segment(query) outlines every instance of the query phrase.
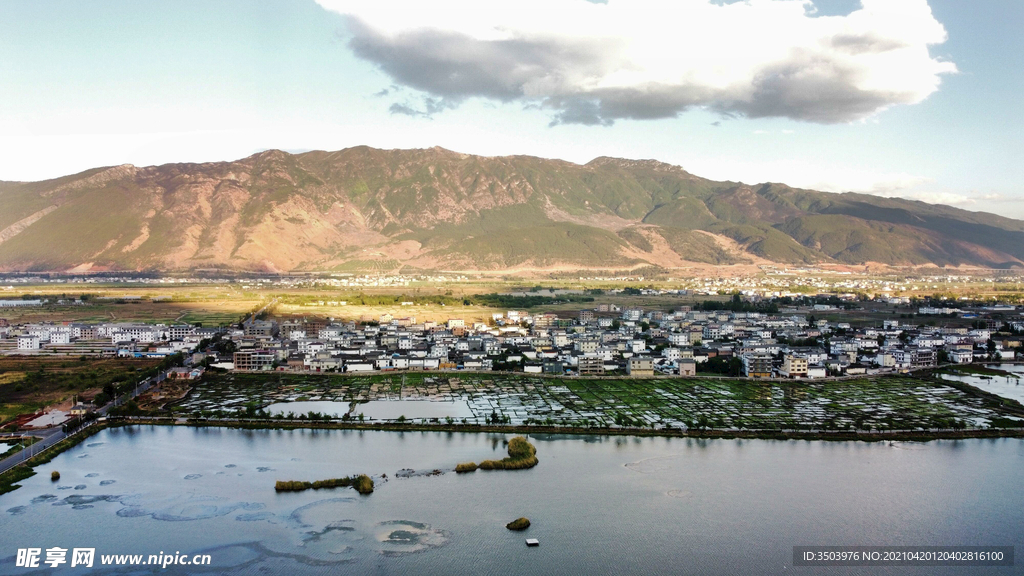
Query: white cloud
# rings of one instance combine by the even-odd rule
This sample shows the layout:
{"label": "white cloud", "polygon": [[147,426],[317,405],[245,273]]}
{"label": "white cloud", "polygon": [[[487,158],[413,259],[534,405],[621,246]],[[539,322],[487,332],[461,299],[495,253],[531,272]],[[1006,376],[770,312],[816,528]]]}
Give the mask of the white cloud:
{"label": "white cloud", "polygon": [[720,5],[707,0],[609,0],[605,4],[579,0],[437,0],[429,2],[402,0],[317,0],[324,8],[347,16],[351,33],[350,46],[356,55],[376,64],[398,84],[425,92],[436,110],[445,109],[473,96],[552,109],[555,123],[609,124],[623,118],[644,119],[673,117],[693,106],[752,117],[785,117],[827,124],[863,119],[896,104],[916,104],[938,89],[941,75],[957,71],[954,64],[931,57],[928,47],[946,41],[946,29],[934,18],[926,0],[862,0],[861,8],[843,16],[815,16],[811,0],[752,0]]}

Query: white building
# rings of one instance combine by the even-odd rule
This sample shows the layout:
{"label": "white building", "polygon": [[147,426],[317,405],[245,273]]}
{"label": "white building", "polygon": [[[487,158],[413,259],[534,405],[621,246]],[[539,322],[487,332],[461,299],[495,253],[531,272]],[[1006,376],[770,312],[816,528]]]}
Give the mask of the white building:
{"label": "white building", "polygon": [[42,301],[38,299],[28,300],[11,300],[0,300],[0,308],[17,307],[34,306],[38,306],[42,305]]}
{"label": "white building", "polygon": [[669,333],[668,338],[669,342],[674,346],[686,346],[690,345],[690,332],[674,332],[670,334]]}
{"label": "white building", "polygon": [[952,350],[948,352],[949,360],[954,363],[961,364],[969,363],[973,362],[973,350]]}
{"label": "white building", "polygon": [[40,350],[40,339],[35,336],[22,336],[18,338],[18,350]]}

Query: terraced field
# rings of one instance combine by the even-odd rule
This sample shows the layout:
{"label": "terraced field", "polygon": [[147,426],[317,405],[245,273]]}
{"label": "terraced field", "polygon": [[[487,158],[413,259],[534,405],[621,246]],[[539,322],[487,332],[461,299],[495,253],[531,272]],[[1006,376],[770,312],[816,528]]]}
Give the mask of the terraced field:
{"label": "terraced field", "polygon": [[179,413],[201,415],[233,415],[246,409],[255,410],[275,403],[301,401],[336,402],[339,409],[325,413],[356,415],[359,403],[374,400],[428,400],[440,402],[467,402],[474,416],[460,420],[467,424],[507,423],[512,425],[537,424],[564,426],[655,428],[673,427],[762,430],[871,430],[1006,426],[1008,417],[996,403],[935,381],[910,378],[870,378],[838,382],[769,383],[719,379],[564,379],[512,375],[409,373],[365,376],[261,374],[220,374],[208,376],[175,408]]}

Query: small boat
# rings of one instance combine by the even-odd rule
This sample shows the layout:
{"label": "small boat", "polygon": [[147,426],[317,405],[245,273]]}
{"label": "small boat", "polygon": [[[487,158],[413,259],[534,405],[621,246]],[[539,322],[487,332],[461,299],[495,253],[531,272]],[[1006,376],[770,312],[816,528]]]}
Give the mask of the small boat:
{"label": "small boat", "polygon": [[539,542],[537,539],[529,538],[530,539],[526,539],[526,542],[527,546],[533,547],[535,546],[539,546]]}

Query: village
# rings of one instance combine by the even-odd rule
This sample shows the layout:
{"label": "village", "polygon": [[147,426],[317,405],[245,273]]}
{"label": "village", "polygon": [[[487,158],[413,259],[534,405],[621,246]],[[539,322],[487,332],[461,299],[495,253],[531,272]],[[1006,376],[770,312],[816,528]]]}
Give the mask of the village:
{"label": "village", "polygon": [[1024,319],[1019,308],[1010,305],[969,308],[918,307],[916,313],[870,323],[841,321],[844,313],[855,305],[831,295],[831,302],[779,308],[772,300],[747,301],[738,295],[716,306],[680,305],[666,311],[602,304],[572,312],[494,311],[489,322],[471,322],[455,317],[442,321],[418,321],[415,316],[396,317],[390,313],[348,321],[311,316],[270,317],[266,312],[234,325],[207,327],[185,324],[100,323],[53,323],[9,324],[0,318],[0,354],[159,358],[177,354],[189,356],[191,365],[246,372],[293,372],[488,371],[595,377],[716,376],[791,379],[893,374],[940,365],[1024,358]]}

